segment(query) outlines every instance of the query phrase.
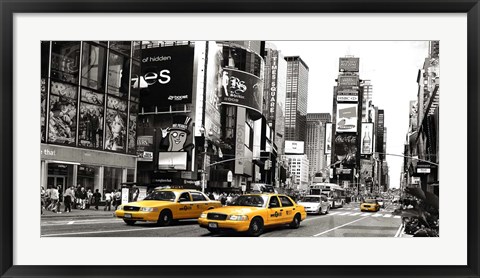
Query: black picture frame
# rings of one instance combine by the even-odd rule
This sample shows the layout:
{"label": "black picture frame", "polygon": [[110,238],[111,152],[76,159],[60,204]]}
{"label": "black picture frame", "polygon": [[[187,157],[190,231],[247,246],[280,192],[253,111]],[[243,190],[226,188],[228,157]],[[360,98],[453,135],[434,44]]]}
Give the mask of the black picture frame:
{"label": "black picture frame", "polygon": [[[479,264],[479,204],[480,197],[478,188],[479,182],[478,159],[480,155],[478,147],[479,135],[479,50],[479,21],[480,5],[478,0],[370,0],[366,1],[352,0],[296,0],[232,0],[228,1],[216,0],[168,0],[136,1],[132,0],[116,1],[102,0],[98,1],[80,0],[75,1],[61,0],[0,0],[2,33],[0,44],[1,55],[0,128],[1,135],[0,146],[0,277],[182,277],[359,277],[480,277]],[[128,12],[169,13],[234,13],[417,13],[467,13],[468,39],[468,202],[468,251],[468,264],[464,266],[370,266],[287,266],[256,266],[235,264],[230,266],[23,266],[13,265],[13,160],[13,89],[13,14],[18,13],[124,13]],[[57,246],[59,254],[63,251],[63,246]]]}

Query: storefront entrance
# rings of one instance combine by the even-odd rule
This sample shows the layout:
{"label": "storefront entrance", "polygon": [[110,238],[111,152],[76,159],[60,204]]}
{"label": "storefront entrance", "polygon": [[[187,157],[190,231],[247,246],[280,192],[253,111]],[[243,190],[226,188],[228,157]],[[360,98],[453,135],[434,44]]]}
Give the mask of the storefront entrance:
{"label": "storefront entrance", "polygon": [[48,183],[47,183],[49,187],[52,186],[58,188],[59,185],[60,187],[61,192],[63,192],[65,191],[66,180],[66,177],[64,176],[48,176]]}

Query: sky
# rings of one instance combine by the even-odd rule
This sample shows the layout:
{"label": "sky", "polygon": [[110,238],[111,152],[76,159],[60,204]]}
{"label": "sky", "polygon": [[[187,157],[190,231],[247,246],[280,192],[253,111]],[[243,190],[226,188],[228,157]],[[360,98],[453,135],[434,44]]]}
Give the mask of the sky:
{"label": "sky", "polygon": [[[418,86],[416,82],[418,70],[423,67],[424,60],[428,55],[428,41],[268,41],[273,43],[284,56],[300,56],[309,68],[308,101],[307,113],[332,113],[333,97],[333,88],[336,84],[335,80],[338,76],[339,58],[347,55],[360,58],[359,78],[363,80],[370,80],[373,87],[372,103],[380,109],[384,109],[385,117],[385,127],[387,127],[387,153],[402,155],[404,149],[404,145],[409,123],[409,101],[417,99]],[[385,159],[389,162],[390,188],[398,188],[400,183],[400,173],[402,169],[403,158],[387,155]]]}

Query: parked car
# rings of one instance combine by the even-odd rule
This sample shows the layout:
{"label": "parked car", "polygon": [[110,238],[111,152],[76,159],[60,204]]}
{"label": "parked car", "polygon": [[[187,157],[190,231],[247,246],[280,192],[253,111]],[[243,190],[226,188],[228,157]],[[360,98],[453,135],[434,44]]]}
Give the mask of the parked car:
{"label": "parked car", "polygon": [[301,221],[305,219],[307,215],[303,206],[296,204],[295,201],[286,195],[282,194],[263,193],[261,194],[248,194],[239,196],[233,201],[231,205],[202,212],[198,221],[200,227],[208,229],[211,233],[215,233],[223,231],[228,231],[245,232],[252,236],[258,236],[263,233],[264,227],[271,227],[283,225],[288,225],[292,228],[298,228]]}
{"label": "parked car", "polygon": [[196,219],[206,210],[217,208],[222,206],[219,201],[211,200],[203,193],[197,190],[177,189],[162,189],[160,190],[155,190],[141,201],[133,202],[119,206],[115,212],[115,216],[124,220],[127,225],[133,225],[138,221],[155,222],[163,226],[171,225],[174,220],[183,219]]}

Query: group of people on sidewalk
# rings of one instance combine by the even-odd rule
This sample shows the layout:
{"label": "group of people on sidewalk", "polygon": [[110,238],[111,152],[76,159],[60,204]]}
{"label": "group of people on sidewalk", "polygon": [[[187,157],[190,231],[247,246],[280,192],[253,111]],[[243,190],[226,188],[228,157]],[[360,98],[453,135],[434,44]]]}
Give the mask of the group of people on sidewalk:
{"label": "group of people on sidewalk", "polygon": [[103,197],[97,188],[94,193],[90,188],[87,189],[80,185],[67,187],[63,193],[61,186],[50,186],[45,190],[42,186],[41,191],[41,213],[42,215],[44,210],[51,211],[54,213],[61,213],[61,207],[63,203],[65,213],[69,213],[74,209],[82,210],[94,208],[95,210],[99,209],[100,204],[104,204],[104,210],[110,211],[113,205],[115,211],[121,203],[121,191],[118,189],[104,192]]}

